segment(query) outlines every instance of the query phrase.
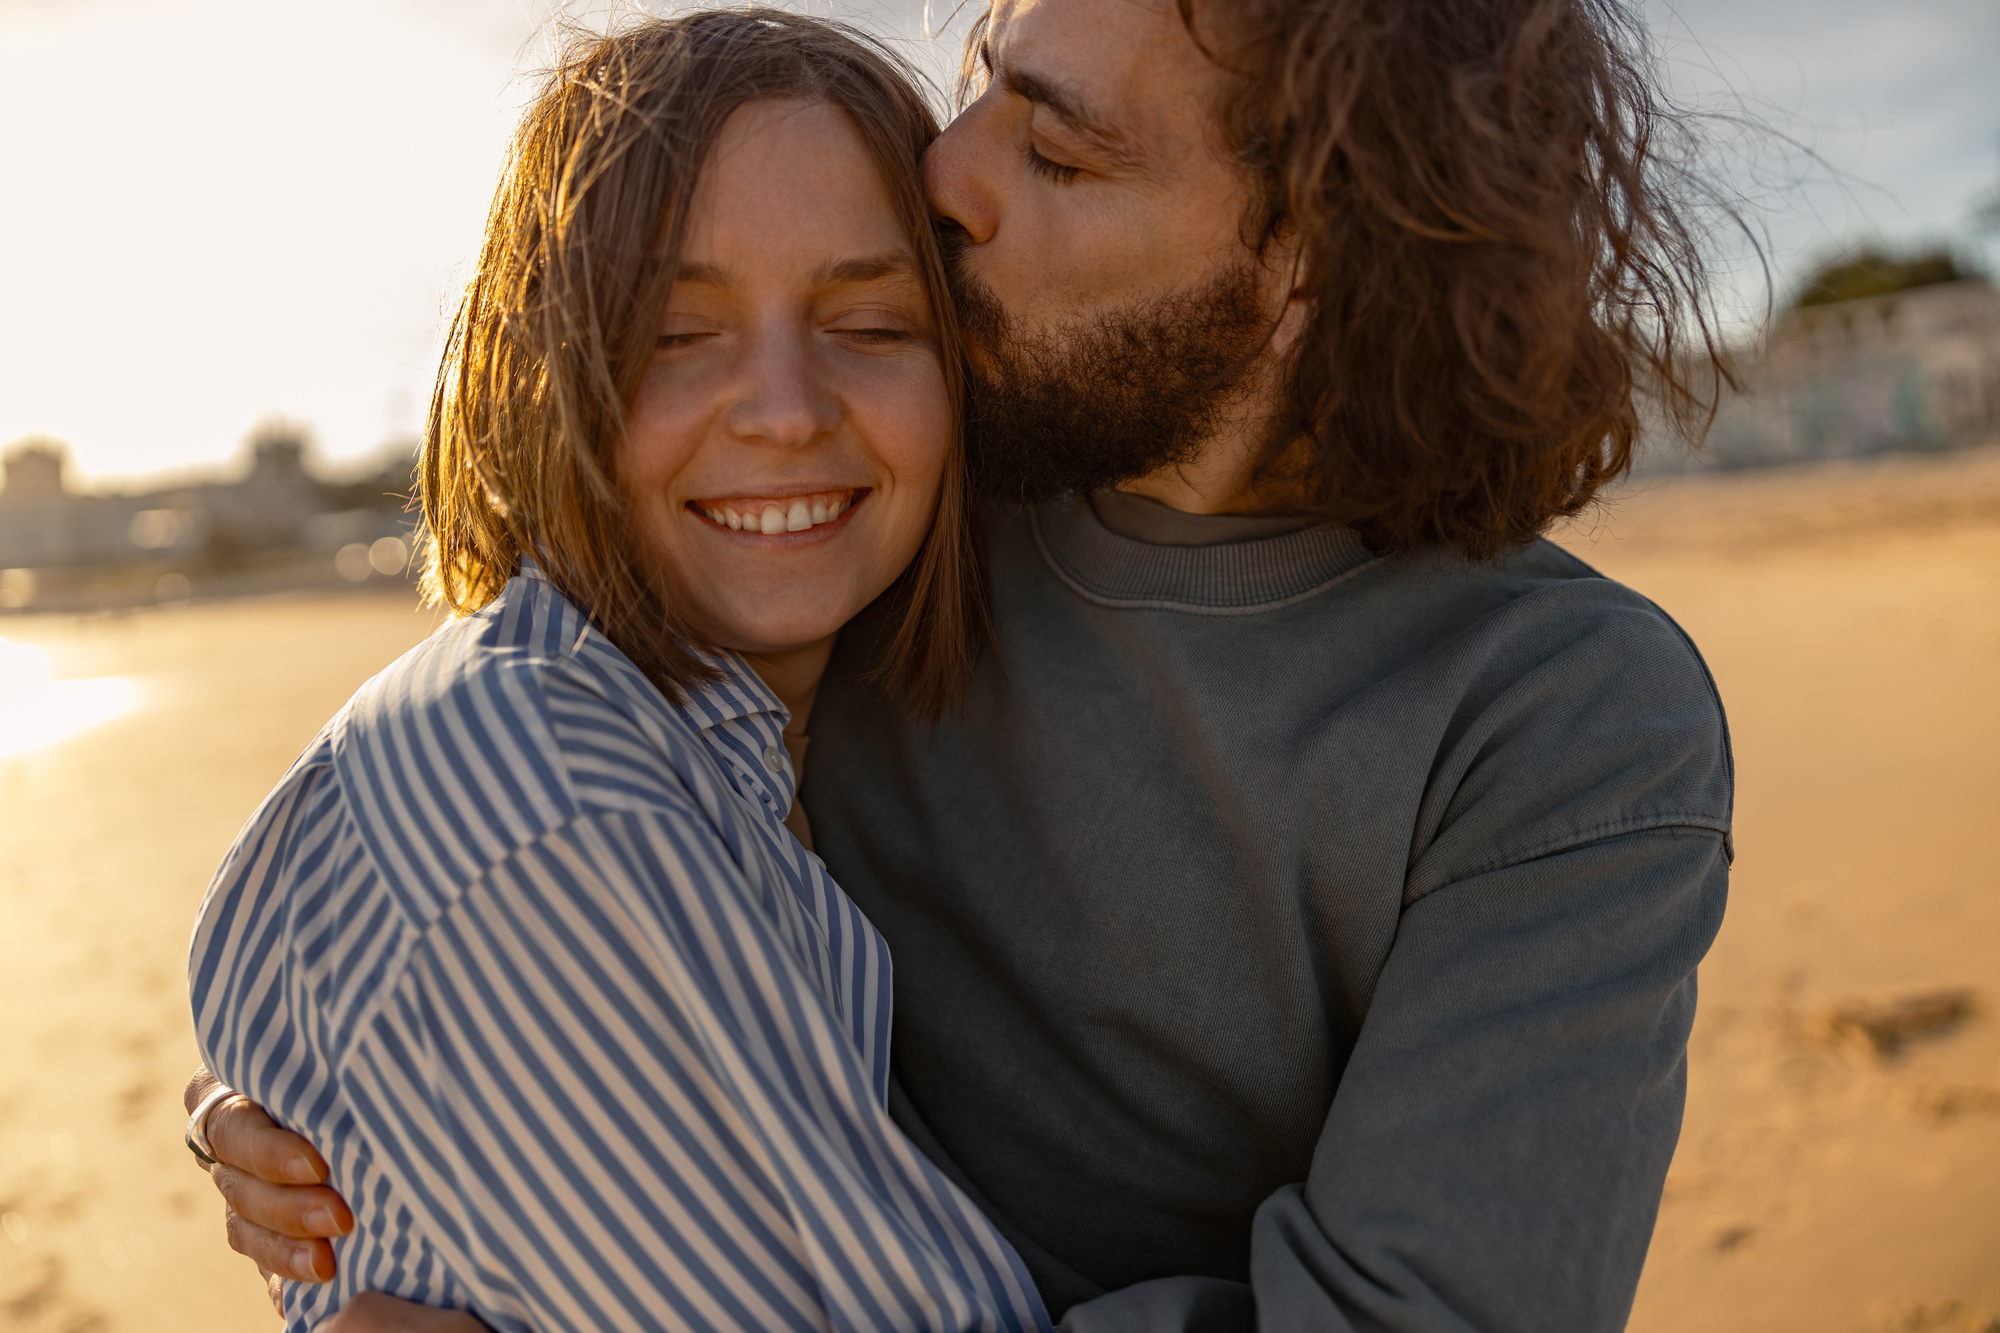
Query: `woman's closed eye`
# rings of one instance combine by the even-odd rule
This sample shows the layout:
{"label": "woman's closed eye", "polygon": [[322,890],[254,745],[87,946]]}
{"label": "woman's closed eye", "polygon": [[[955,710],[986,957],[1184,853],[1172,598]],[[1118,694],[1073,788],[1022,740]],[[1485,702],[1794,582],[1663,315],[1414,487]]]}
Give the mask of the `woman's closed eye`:
{"label": "woman's closed eye", "polygon": [[910,342],[917,337],[915,331],[907,327],[866,325],[862,326],[841,325],[828,330],[838,336],[868,343],[890,345]]}
{"label": "woman's closed eye", "polygon": [[713,313],[698,310],[671,310],[662,321],[664,325],[656,339],[656,348],[662,351],[693,347],[705,341],[717,339],[724,330],[724,321],[717,319]]}
{"label": "woman's closed eye", "polygon": [[900,301],[892,300],[876,304],[859,305],[845,302],[824,313],[822,327],[824,333],[852,345],[892,348],[924,339],[925,321]]}

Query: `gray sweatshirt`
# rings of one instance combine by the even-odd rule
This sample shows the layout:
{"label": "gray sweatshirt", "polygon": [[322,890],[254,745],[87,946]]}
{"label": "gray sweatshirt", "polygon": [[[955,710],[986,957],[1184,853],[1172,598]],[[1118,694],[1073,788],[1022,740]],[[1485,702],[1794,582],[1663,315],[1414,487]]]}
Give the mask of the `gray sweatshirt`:
{"label": "gray sweatshirt", "polygon": [[1664,612],[1544,541],[1484,566],[1432,552],[1374,558],[1351,532],[1188,517],[1125,496],[985,516],[998,635],[962,715],[933,730],[908,724],[860,675],[870,659],[865,626],[845,637],[817,704],[804,803],[831,871],[888,939],[894,958],[895,1113],[902,1126],[1001,1226],[1067,1330],[1362,1330],[1564,1333],[1619,1329],[1627,1317],[1680,1124],[1697,967],[1725,906],[1733,775],[1723,711],[1701,658]]}

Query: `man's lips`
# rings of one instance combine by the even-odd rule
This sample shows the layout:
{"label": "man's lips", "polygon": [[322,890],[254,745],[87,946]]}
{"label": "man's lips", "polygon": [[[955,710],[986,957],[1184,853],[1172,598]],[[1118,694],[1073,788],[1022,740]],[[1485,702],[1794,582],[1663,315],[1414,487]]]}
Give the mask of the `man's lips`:
{"label": "man's lips", "polygon": [[802,532],[837,521],[870,493],[869,488],[848,488],[781,497],[742,496],[688,501],[687,507],[716,525],[753,534],[774,535]]}

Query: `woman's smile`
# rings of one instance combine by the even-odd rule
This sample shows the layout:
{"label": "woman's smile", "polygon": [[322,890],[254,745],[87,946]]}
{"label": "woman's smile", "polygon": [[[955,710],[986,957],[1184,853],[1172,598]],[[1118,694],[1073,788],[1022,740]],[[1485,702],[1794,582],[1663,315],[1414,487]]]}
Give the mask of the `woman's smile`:
{"label": "woman's smile", "polygon": [[618,465],[638,535],[672,578],[674,600],[685,621],[708,643],[753,655],[763,669],[778,654],[801,650],[820,661],[839,627],[878,597],[912,561],[933,524],[954,423],[935,319],[912,244],[852,118],[826,103],[759,100],[731,114],[691,201],[674,286],[660,314],[656,345],[628,417]]}
{"label": "woman's smile", "polygon": [[[689,500],[685,507],[708,526],[754,537],[793,537],[809,533],[815,538],[828,538],[848,526],[844,521],[870,492],[869,487],[843,487],[800,491],[783,488],[761,493],[717,499]],[[776,543],[782,547],[796,543]]]}

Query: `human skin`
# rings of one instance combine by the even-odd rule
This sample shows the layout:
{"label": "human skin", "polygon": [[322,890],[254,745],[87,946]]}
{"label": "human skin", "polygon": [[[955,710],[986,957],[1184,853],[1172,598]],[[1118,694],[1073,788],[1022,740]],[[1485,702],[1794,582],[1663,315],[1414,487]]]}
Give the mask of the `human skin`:
{"label": "human skin", "polygon": [[[764,101],[740,108],[723,127],[692,202],[681,275],[662,314],[660,341],[630,411],[616,469],[651,554],[673,573],[675,597],[704,641],[740,652],[803,725],[837,630],[887,588],[916,555],[933,519],[950,440],[950,406],[932,310],[886,187],[846,113],[826,104]],[[278,1280],[329,1280],[336,1271],[329,1237],[347,1234],[354,1222],[316,1150],[245,1101],[234,1101],[210,1114],[209,1135],[220,1160],[211,1175],[227,1201],[230,1244],[259,1263],[276,1298]],[[824,520],[797,532],[731,528],[726,517],[788,512],[803,497],[809,522],[815,497]],[[390,1302],[372,1301],[328,1325],[367,1327]],[[190,1108],[215,1084],[204,1069],[187,1088]]]}
{"label": "human skin", "polygon": [[[672,578],[692,629],[707,642],[740,652],[787,704],[801,728],[838,629],[887,588],[915,556],[934,516],[952,422],[933,314],[886,188],[847,115],[826,103],[756,102],[736,111],[723,128],[693,198],[680,274],[662,319],[660,341],[629,414],[617,468],[645,541]],[[803,530],[771,531],[787,513],[794,529],[824,513],[829,516]]]}
{"label": "human skin", "polygon": [[[923,160],[933,211],[966,233],[965,269],[991,291],[1023,338],[1167,294],[1201,289],[1248,253],[1243,229],[1253,185],[1228,157],[1210,110],[1220,76],[1166,0],[1001,0],[993,8],[986,41],[993,77],[984,94],[947,127]],[[281,1278],[325,1281],[335,1270],[326,1236],[345,1234],[346,1216],[325,1189],[302,1189],[275,1168],[311,1149],[244,1103],[233,1103],[211,1116],[211,1138],[224,1162],[253,1164],[255,1173],[217,1168],[217,1181],[230,1205],[230,1244]],[[1290,282],[1292,251],[1280,238],[1261,266],[1274,335],[1242,398],[1201,444],[1191,462],[1127,483],[1122,488],[1190,513],[1252,512],[1284,507],[1288,497],[1254,485],[1255,465],[1279,392],[1275,373],[1306,313]],[[335,1333],[401,1329],[387,1301],[352,1308],[335,1320]],[[822,648],[760,663],[768,681],[790,669],[816,684],[831,637]],[[190,1106],[210,1085],[203,1073],[188,1088]]]}
{"label": "human skin", "polygon": [[[1063,328],[1169,295],[1203,290],[1219,274],[1251,257],[1244,229],[1254,201],[1253,181],[1230,157],[1213,114],[1224,76],[1202,51],[1169,0],[997,0],[984,42],[989,85],[935,142],[924,158],[925,185],[935,213],[964,230],[963,272],[995,297],[1021,341],[1060,352]],[[1280,392],[1278,371],[1307,312],[1291,281],[1296,251],[1281,232],[1257,265],[1273,335],[1231,407],[1187,462],[1120,486],[1190,513],[1252,512],[1284,505],[1289,496],[1256,488],[1253,477]],[[976,339],[969,348],[976,368],[981,360]]]}

